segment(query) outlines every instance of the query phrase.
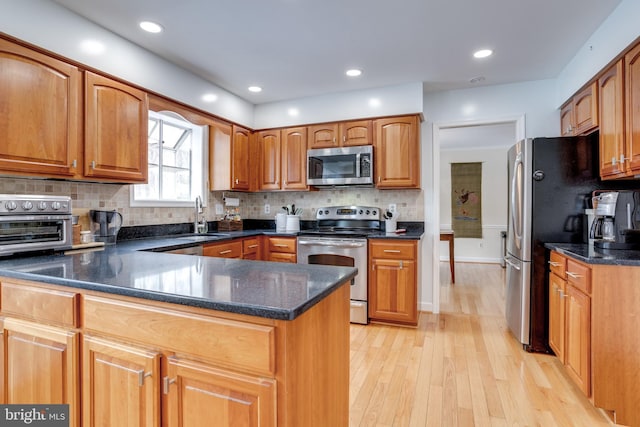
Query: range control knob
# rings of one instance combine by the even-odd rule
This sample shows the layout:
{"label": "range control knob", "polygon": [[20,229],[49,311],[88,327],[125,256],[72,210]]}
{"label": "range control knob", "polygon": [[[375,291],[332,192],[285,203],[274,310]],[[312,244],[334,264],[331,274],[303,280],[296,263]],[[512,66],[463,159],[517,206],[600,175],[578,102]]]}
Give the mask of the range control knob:
{"label": "range control knob", "polygon": [[30,201],[26,201],[22,203],[22,209],[26,211],[31,210],[33,207],[33,203]]}
{"label": "range control knob", "polygon": [[329,210],[325,210],[324,213],[325,215],[329,214]]}
{"label": "range control knob", "polygon": [[61,203],[56,201],[55,201],[51,203],[51,208],[54,210],[59,210],[61,207]]}
{"label": "range control knob", "polygon": [[41,202],[38,202],[37,207],[39,210],[43,210],[47,209],[47,203],[43,201],[39,201]]}
{"label": "range control knob", "polygon": [[9,211],[11,211],[16,210],[18,206],[16,202],[14,201],[7,201],[5,204],[5,208]]}
{"label": "range control knob", "polygon": [[363,209],[359,210],[359,214],[362,215],[363,214],[363,210],[361,210]]}
{"label": "range control knob", "polygon": [[370,210],[366,210],[366,215],[370,215]]}
{"label": "range control knob", "polygon": [[377,215],[377,211],[375,209],[373,212],[372,210],[372,215],[376,216]]}

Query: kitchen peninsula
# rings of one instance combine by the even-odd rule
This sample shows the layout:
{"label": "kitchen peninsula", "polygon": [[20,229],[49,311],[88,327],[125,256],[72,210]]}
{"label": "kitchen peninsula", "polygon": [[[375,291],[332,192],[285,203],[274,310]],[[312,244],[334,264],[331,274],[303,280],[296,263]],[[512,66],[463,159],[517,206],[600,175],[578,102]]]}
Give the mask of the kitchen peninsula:
{"label": "kitchen peninsula", "polygon": [[119,244],[101,251],[0,260],[1,320],[3,325],[4,403],[70,403],[70,426],[102,424],[115,425],[175,425],[348,426],[349,384],[349,285],[358,270],[353,268],[261,262],[137,251]]}

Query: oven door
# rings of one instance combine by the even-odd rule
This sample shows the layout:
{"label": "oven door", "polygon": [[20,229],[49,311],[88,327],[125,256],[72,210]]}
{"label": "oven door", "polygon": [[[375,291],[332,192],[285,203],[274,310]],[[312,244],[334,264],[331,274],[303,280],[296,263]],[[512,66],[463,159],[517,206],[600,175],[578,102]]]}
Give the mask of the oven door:
{"label": "oven door", "polygon": [[367,240],[362,238],[356,239],[320,237],[311,237],[299,236],[298,240],[297,257],[299,264],[315,264],[356,267],[358,272],[351,287],[350,295],[351,303],[351,322],[367,324],[368,317],[367,297],[368,293],[367,280]]}
{"label": "oven door", "polygon": [[71,215],[18,215],[14,216],[4,216],[0,217],[0,256],[5,256],[21,252],[47,250],[59,250],[70,249],[72,244],[72,236]]}

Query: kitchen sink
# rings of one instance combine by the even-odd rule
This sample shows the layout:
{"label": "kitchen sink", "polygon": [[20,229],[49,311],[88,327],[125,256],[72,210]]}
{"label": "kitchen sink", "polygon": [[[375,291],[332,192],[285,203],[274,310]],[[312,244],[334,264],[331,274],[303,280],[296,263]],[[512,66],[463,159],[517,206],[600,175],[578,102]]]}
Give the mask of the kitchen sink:
{"label": "kitchen sink", "polygon": [[220,233],[199,233],[197,234],[189,234],[177,236],[175,240],[182,240],[194,242],[202,242],[211,241],[219,239],[222,239],[230,237],[230,234]]}

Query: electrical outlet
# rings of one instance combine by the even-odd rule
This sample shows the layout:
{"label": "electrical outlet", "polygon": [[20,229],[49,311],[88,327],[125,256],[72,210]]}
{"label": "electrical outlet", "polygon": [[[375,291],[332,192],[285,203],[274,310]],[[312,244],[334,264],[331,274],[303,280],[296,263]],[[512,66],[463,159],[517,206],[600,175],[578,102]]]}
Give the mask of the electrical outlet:
{"label": "electrical outlet", "polygon": [[391,204],[388,205],[388,210],[392,213],[396,213],[396,207],[397,207],[395,203]]}
{"label": "electrical outlet", "polygon": [[264,207],[264,213],[266,214],[270,214],[270,204],[265,204]]}
{"label": "electrical outlet", "polygon": [[223,213],[223,205],[221,204],[215,204],[215,214],[218,215],[222,215]]}

